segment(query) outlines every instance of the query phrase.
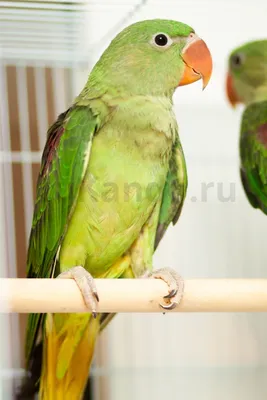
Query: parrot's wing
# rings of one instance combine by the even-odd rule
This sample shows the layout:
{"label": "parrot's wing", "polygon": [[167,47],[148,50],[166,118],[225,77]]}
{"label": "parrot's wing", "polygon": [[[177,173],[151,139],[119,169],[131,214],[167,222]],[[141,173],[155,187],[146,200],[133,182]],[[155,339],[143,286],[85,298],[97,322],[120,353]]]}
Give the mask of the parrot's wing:
{"label": "parrot's wing", "polygon": [[[47,141],[43,154],[37,188],[37,192],[32,227],[29,243],[27,265],[27,277],[32,278],[48,278],[53,276],[55,263],[58,251],[76,202],[81,184],[85,174],[89,159],[92,139],[99,126],[98,117],[94,116],[89,107],[75,106],[65,113],[60,115],[58,119],[48,132]],[[29,316],[26,345],[26,355],[28,360],[33,347],[41,320],[41,314],[32,314]]]}
{"label": "parrot's wing", "polygon": [[187,188],[187,174],[185,160],[181,145],[178,136],[174,145],[170,162],[166,181],[163,193],[163,196],[159,215],[159,219],[156,233],[155,244],[155,249],[156,249],[168,226],[171,222],[174,224],[178,221],[182,208],[186,194]]}
{"label": "parrot's wing", "polygon": [[246,109],[243,115],[241,131],[240,147],[241,163],[241,178],[244,189],[251,204],[255,208],[260,208],[267,215],[267,102],[262,102],[264,103],[253,104]]}

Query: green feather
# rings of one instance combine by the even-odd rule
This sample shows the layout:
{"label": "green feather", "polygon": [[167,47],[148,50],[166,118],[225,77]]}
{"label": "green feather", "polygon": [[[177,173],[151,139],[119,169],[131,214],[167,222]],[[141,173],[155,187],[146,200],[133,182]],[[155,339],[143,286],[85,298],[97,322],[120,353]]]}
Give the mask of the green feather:
{"label": "green feather", "polygon": [[176,223],[180,215],[183,205],[186,194],[187,188],[187,174],[185,161],[183,152],[178,136],[173,147],[171,159],[170,160],[169,169],[164,189],[157,230],[155,242],[155,248],[156,248],[165,232],[168,226],[171,222]]}
{"label": "green feather", "polygon": [[[66,113],[64,120],[61,115],[59,119],[49,131],[48,136],[50,138],[60,129],[64,130],[59,142],[58,147],[54,149],[45,148],[37,189],[37,197],[33,220],[33,225],[30,238],[28,253],[28,260],[27,264],[28,272],[28,277],[43,278],[51,277],[54,263],[57,252],[79,193],[79,189],[85,173],[86,167],[85,163],[88,163],[88,151],[90,151],[92,138],[99,122],[96,116],[94,116],[90,108],[82,106],[75,106]],[[28,360],[35,341],[38,327],[40,322],[41,315],[33,314],[29,316],[26,345],[26,354]],[[52,158],[47,167],[47,156],[51,157],[52,151]],[[46,145],[49,146],[49,140]]]}
{"label": "green feather", "polygon": [[[256,208],[260,208],[267,215],[267,101],[263,102],[254,103],[247,107],[243,115],[241,130],[240,145],[241,169],[241,175],[242,181],[245,191],[252,206]],[[263,128],[266,132],[266,137],[262,133]]]}

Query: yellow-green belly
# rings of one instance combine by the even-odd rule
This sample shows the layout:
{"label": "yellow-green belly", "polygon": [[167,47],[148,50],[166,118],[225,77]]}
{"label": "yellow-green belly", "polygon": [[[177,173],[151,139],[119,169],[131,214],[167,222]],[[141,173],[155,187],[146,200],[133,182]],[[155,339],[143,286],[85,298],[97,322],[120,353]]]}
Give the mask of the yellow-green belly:
{"label": "yellow-green belly", "polygon": [[[123,140],[119,137],[103,131],[94,138],[90,159],[83,184],[81,188],[75,210],[69,224],[60,253],[60,271],[82,264],[94,277],[103,275],[116,260],[128,250],[133,242],[138,236],[141,230],[151,213],[155,204],[162,192],[164,186],[168,164],[168,157],[163,157],[164,149],[168,152],[170,145],[163,134],[158,134],[154,132],[146,132],[146,138],[147,142],[134,140],[130,135],[127,140]],[[145,145],[140,147],[140,142]]]}

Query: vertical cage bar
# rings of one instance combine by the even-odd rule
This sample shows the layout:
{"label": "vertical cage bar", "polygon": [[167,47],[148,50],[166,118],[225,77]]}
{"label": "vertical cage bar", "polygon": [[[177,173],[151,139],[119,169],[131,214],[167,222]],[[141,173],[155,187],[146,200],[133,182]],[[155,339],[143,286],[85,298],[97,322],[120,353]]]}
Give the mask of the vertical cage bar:
{"label": "vertical cage bar", "polygon": [[[27,96],[27,84],[26,67],[17,67],[17,84],[18,96],[19,118],[20,123],[21,143],[21,151],[30,151],[31,149],[30,137],[29,122],[29,114]],[[31,226],[32,217],[33,209],[33,199],[32,176],[32,167],[31,163],[22,163],[23,183],[23,192],[25,208],[25,216],[26,238],[28,238],[30,232]]]}
{"label": "vertical cage bar", "polygon": [[[6,257],[8,261],[5,265],[7,266],[4,272],[3,267],[1,269],[1,273],[9,277],[17,277],[17,271],[16,247],[15,228],[15,217],[14,210],[12,165],[9,163],[4,163],[2,169],[3,176],[2,189],[2,199],[5,217],[4,232],[7,244],[6,249]],[[10,152],[11,148],[9,122],[8,102],[7,93],[7,85],[6,66],[0,59],[0,112],[1,140],[3,148],[3,151]],[[17,367],[20,363],[20,351],[19,328],[19,320],[16,314],[9,316],[7,327],[5,325],[8,342],[5,351],[8,356],[8,367],[12,368]]]}
{"label": "vertical cage bar", "polygon": [[46,134],[48,126],[47,100],[46,92],[46,88],[45,67],[34,67],[35,85],[36,94],[37,122],[38,127],[39,147],[41,150],[44,146],[46,141]]}
{"label": "vertical cage bar", "polygon": [[52,71],[53,85],[53,89],[55,112],[56,116],[57,116],[64,111],[67,107],[65,81],[64,72],[65,72],[63,68],[53,68]]}

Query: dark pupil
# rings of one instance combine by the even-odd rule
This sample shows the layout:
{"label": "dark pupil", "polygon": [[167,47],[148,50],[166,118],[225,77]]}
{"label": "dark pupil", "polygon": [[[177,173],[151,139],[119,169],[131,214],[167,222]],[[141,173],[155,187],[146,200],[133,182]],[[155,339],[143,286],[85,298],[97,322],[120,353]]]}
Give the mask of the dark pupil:
{"label": "dark pupil", "polygon": [[235,55],[234,57],[233,55],[232,61],[235,66],[240,66],[242,62],[240,55]]}
{"label": "dark pupil", "polygon": [[167,43],[168,42],[168,38],[163,34],[158,34],[155,38],[155,43],[159,46],[165,46]]}

